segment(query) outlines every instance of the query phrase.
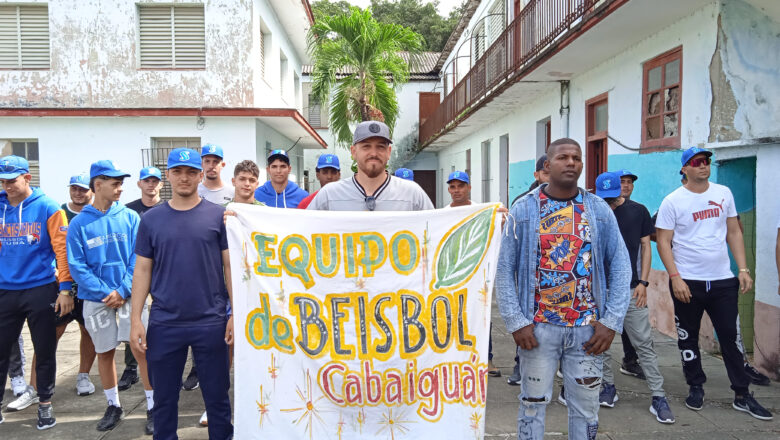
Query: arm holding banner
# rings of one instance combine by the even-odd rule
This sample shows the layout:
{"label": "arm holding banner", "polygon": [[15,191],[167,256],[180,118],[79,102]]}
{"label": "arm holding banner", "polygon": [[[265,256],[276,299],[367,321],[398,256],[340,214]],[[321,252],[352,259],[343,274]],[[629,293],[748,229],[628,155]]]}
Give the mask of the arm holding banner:
{"label": "arm holding banner", "polygon": [[[229,250],[227,249],[221,251],[226,288],[228,292],[231,309],[235,314],[235,310],[233,307],[232,278],[230,262]],[[234,342],[233,319],[232,313],[227,322],[225,334],[225,343],[232,346]]]}

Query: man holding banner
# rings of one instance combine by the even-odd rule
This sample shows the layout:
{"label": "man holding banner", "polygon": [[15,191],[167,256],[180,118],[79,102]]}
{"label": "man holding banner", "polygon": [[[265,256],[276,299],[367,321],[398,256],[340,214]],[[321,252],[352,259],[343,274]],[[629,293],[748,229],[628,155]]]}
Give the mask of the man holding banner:
{"label": "man holding banner", "polygon": [[334,182],[320,189],[316,196],[307,209],[339,211],[412,211],[434,209],[433,205],[424,190],[416,183],[400,178],[392,178],[386,169],[392,150],[389,127],[384,123],[376,121],[365,121],[358,124],[353,135],[353,144],[350,151],[357,163],[358,172],[350,179]]}
{"label": "man holding banner", "polygon": [[518,439],[540,440],[544,438],[546,408],[551,399],[554,376],[560,361],[564,378],[568,408],[570,439],[595,439],[598,429],[599,394],[602,374],[602,361],[599,355],[608,349],[616,332],[622,331],[622,323],[629,304],[631,272],[629,258],[614,215],[603,200],[576,186],[583,167],[581,148],[576,141],[564,137],[550,144],[544,169],[549,170],[549,181],[521,198],[513,205],[502,241],[496,280],[500,313],[520,349],[521,403],[518,418]]}
{"label": "man holding banner", "polygon": [[[171,200],[146,213],[141,221],[136,242],[136,264],[132,288],[131,344],[133,349],[146,354],[151,381],[155,388],[153,413],[155,439],[176,439],[179,393],[188,350],[190,346],[202,377],[210,378],[200,384],[208,415],[209,439],[223,440],[232,438],[233,432],[229,394],[230,384],[228,346],[233,343],[232,319],[225,316],[231,293],[229,254],[222,207],[202,200],[197,193],[198,184],[203,177],[200,155],[193,149],[177,148],[168,157],[166,174],[174,195]],[[147,334],[142,324],[141,310],[150,291],[153,298]]]}

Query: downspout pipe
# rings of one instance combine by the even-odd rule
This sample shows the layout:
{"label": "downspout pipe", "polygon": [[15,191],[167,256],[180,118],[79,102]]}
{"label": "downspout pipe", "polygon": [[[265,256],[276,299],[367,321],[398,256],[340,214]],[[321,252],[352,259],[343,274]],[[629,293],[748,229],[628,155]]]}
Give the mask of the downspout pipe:
{"label": "downspout pipe", "polygon": [[567,80],[563,80],[559,82],[561,86],[560,97],[560,111],[559,109],[561,128],[560,132],[562,138],[569,138],[569,116],[570,106],[569,108],[570,98],[569,94],[570,82]]}

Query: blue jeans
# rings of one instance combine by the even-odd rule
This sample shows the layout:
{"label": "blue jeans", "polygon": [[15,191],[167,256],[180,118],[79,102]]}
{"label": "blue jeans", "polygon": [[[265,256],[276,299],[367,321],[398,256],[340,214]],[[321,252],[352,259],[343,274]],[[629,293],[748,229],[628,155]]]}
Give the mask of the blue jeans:
{"label": "blue jeans", "polygon": [[602,372],[602,357],[585,354],[583,344],[591,338],[594,332],[592,326],[566,327],[538,322],[533,331],[539,345],[531,350],[519,349],[522,391],[519,397],[521,402],[518,418],[518,440],[542,440],[544,436],[546,407],[551,400],[554,378],[560,361],[565,386],[568,411],[569,440],[595,439],[598,427],[599,396]]}

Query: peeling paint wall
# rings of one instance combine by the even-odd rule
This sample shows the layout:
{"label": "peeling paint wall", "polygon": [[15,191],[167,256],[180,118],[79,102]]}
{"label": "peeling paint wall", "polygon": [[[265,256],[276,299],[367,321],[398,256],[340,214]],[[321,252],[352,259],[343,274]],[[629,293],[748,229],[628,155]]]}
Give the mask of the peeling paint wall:
{"label": "peeling paint wall", "polygon": [[[711,126],[710,141],[719,141],[718,137],[728,125],[734,126],[732,131],[725,130],[727,134],[741,133],[741,139],[752,139],[780,136],[780,58],[777,51],[780,46],[780,24],[751,5],[740,0],[730,0],[721,2],[719,34],[718,32],[718,50],[722,65],[722,73],[717,71],[713,79],[713,92],[717,84],[725,84],[730,87],[724,87],[724,95],[720,97],[723,106],[717,109],[720,113],[717,126]],[[729,88],[737,105],[735,110],[728,96]]]}
{"label": "peeling paint wall", "polygon": [[145,0],[143,4],[205,4],[206,70],[138,70],[138,4],[131,0],[102,1],[98,0],[32,0],[24,3],[47,3],[49,8],[51,65],[49,70],[40,71],[0,70],[0,107],[45,108],[103,108],[172,107],[297,107],[293,92],[285,102],[279,95],[279,86],[272,83],[256,93],[257,77],[256,24],[262,19],[275,33],[275,53],[286,47],[290,66],[289,89],[293,88],[292,71],[300,74],[301,56],[291,49],[288,33],[298,33],[302,30],[283,29],[279,24],[272,7],[264,0]]}

